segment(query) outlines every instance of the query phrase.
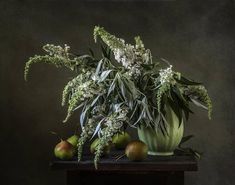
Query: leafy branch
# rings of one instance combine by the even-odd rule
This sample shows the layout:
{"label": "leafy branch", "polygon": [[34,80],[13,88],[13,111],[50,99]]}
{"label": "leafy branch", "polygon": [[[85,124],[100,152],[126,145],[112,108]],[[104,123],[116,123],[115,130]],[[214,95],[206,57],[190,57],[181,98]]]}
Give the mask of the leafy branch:
{"label": "leafy branch", "polygon": [[[141,125],[154,128],[159,128],[164,135],[168,135],[167,130],[168,125],[166,117],[169,106],[175,113],[181,125],[183,120],[188,120],[190,114],[193,113],[190,108],[191,103],[208,110],[208,117],[211,118],[212,110],[212,102],[205,87],[200,83],[196,82],[185,77],[178,72],[174,71],[168,61],[163,59],[159,60],[153,60],[150,49],[145,49],[144,43],[139,36],[134,38],[135,42],[134,45],[126,43],[123,39],[117,37],[107,32],[104,28],[96,26],[94,29],[94,38],[96,42],[99,36],[105,45],[101,45],[102,58],[95,58],[94,52],[90,50],[90,55],[84,55],[78,56],[70,52],[70,47],[66,45],[62,47],[49,44],[42,47],[46,53],[45,55],[36,55],[28,60],[25,66],[24,77],[26,81],[31,66],[36,63],[42,63],[51,64],[57,67],[64,67],[75,72],[75,76],[65,85],[62,95],[62,106],[67,105],[67,115],[63,122],[67,122],[76,110],[81,108],[80,120],[81,130],[81,134],[78,143],[78,162],[82,157],[83,147],[88,140],[94,137],[98,137],[99,141],[95,151],[94,163],[96,168],[105,147],[110,141],[112,136],[128,126],[136,128]],[[199,155],[195,150],[180,146],[192,137],[190,136],[183,138],[179,146],[178,151],[192,153]],[[169,65],[167,68],[161,68],[160,65],[162,61]]]}

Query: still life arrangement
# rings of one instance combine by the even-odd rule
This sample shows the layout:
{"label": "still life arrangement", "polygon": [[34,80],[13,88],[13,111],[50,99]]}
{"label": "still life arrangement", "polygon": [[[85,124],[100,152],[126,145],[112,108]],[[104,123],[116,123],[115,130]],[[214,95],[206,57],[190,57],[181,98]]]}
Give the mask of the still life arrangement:
{"label": "still life arrangement", "polygon": [[[82,160],[82,155],[85,143],[93,139],[95,140],[89,148],[94,155],[94,163],[97,169],[98,163],[103,155],[109,150],[112,142],[118,148],[122,149],[126,147],[126,155],[132,160],[140,160],[147,155],[173,155],[174,151],[182,149],[181,144],[192,137],[191,136],[183,137],[185,124],[192,112],[190,108],[191,104],[198,106],[207,110],[209,119],[211,119],[212,109],[212,103],[206,89],[202,84],[184,77],[181,73],[174,71],[172,65],[167,61],[163,59],[154,59],[151,54],[150,50],[145,48],[144,44],[139,36],[135,37],[135,44],[128,44],[123,40],[109,33],[102,27],[96,26],[94,29],[94,38],[96,43],[99,38],[101,43],[102,57],[96,57],[91,49],[89,55],[76,55],[71,52],[69,45],[64,45],[64,47],[47,44],[42,48],[46,51],[46,55],[36,55],[30,58],[25,67],[25,79],[26,81],[31,65],[35,63],[43,63],[52,64],[58,67],[64,67],[74,71],[74,78],[68,82],[63,91],[62,96],[62,106],[68,106],[67,115],[63,121],[66,123],[75,111],[80,111],[80,118],[81,132],[80,136],[73,136],[65,142],[67,148],[71,149],[65,158],[70,158],[76,153],[78,161]],[[124,131],[129,127],[134,128],[138,131],[139,141],[131,141],[130,136]],[[55,150],[56,157],[63,158],[60,152],[61,147],[63,143],[59,143]],[[136,147],[143,155],[138,158],[130,154],[135,153]]]}

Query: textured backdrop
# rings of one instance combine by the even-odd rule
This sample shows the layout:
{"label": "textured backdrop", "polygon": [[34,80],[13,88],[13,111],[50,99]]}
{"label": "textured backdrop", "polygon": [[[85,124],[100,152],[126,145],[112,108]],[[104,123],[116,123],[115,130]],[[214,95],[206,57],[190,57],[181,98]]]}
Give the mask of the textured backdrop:
{"label": "textured backdrop", "polygon": [[21,0],[15,1],[7,1],[1,0],[0,5],[0,101],[1,115],[0,132],[1,160],[0,167],[1,185],[47,185],[55,184],[60,185],[64,184],[64,177],[61,172],[51,172],[48,166],[54,146],[59,139],[49,133],[55,131],[66,137],[72,134],[78,119],[78,114],[74,115],[72,120],[66,124],[61,124],[67,110],[60,106],[62,88],[73,74],[68,71],[44,65],[36,65],[31,69],[29,82],[25,83],[23,79],[23,67],[29,56],[42,53],[41,46],[47,43],[62,44],[66,43],[72,46],[72,51],[79,53],[86,53],[89,46],[98,51],[98,46],[94,44],[92,33],[95,25],[102,25],[109,31],[131,42],[135,35],[140,35],[144,41],[147,48],[151,49],[154,56],[166,58],[172,63],[175,69],[192,78],[204,82],[214,103],[213,121],[208,121],[205,111],[194,108],[196,114],[192,116],[186,126],[186,132],[196,136],[190,145],[204,152],[203,158],[199,163],[200,167],[198,172],[186,174],[186,185],[231,185],[235,184],[234,174],[235,170],[235,125],[234,120],[235,96],[235,4],[234,0],[214,1],[181,1],[133,2],[90,2],[79,3],[75,1],[50,0],[32,1]]}

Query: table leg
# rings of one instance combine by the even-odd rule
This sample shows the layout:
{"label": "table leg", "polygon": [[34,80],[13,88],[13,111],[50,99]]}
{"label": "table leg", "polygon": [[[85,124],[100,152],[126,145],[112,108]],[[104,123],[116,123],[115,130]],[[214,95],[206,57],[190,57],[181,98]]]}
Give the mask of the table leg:
{"label": "table leg", "polygon": [[136,173],[122,173],[121,171],[117,173],[104,172],[94,171],[82,171],[70,170],[72,171],[67,171],[67,185],[110,185],[114,184],[123,185],[136,185],[140,184],[145,185],[154,185],[152,184],[161,185],[184,185],[184,172],[182,171],[165,172],[149,173],[140,174]]}

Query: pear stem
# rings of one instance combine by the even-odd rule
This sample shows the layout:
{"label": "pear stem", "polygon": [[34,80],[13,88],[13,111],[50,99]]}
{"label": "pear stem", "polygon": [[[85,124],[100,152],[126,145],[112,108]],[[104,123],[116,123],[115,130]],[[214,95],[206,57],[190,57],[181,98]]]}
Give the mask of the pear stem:
{"label": "pear stem", "polygon": [[50,133],[56,136],[62,141],[63,141],[63,139],[60,134],[57,133],[53,131],[50,131]]}

